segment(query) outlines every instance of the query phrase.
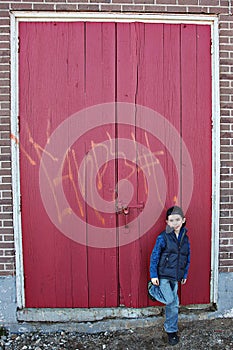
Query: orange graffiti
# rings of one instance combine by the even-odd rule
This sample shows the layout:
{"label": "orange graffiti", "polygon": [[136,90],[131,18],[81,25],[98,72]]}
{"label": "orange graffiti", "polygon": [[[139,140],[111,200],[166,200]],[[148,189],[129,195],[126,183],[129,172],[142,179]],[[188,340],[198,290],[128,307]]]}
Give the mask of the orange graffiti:
{"label": "orange graffiti", "polygon": [[[162,206],[163,208],[163,203],[161,199],[160,194],[158,187],[157,179],[155,171],[155,169],[153,166],[152,171],[153,169],[153,174],[156,188],[157,194],[157,195]],[[145,138],[147,146],[148,149],[151,150],[151,147],[150,146],[148,136],[146,131],[145,134]],[[151,160],[153,164],[153,160],[151,154],[151,152],[150,155],[149,155],[151,159]],[[158,162],[157,164],[159,164],[159,160],[157,158]]]}
{"label": "orange graffiti", "polygon": [[30,156],[25,149],[21,144],[18,139],[15,135],[11,134],[10,137],[17,145],[19,145],[21,152],[26,156],[29,161],[31,165],[36,165],[36,163]]}
{"label": "orange graffiti", "polygon": [[[146,153],[138,154],[138,148],[135,135],[132,131],[131,136],[134,143],[135,151],[135,158],[130,161],[127,158],[126,154],[123,152],[116,152],[117,146],[116,140],[112,138],[110,134],[106,132],[107,137],[110,142],[110,147],[109,147],[103,143],[96,143],[91,139],[91,148],[86,157],[86,166],[89,162],[90,168],[88,175],[89,182],[88,185],[88,189],[90,192],[91,205],[97,218],[102,223],[100,224],[105,225],[105,219],[97,209],[93,194],[94,192],[92,188],[96,184],[95,177],[97,175],[97,185],[98,191],[103,190],[103,179],[108,167],[109,161],[111,159],[123,159],[125,166],[129,168],[129,173],[125,179],[127,180],[131,179],[134,175],[142,171],[143,173],[143,180],[145,193],[148,194],[148,187],[145,174],[143,170],[147,169],[149,176],[153,176],[155,182],[157,195],[162,206],[163,204],[159,192],[155,167],[160,164],[157,157],[154,158],[152,155],[161,155],[165,154],[162,150],[157,152],[152,152],[147,133],[144,134],[147,148],[150,152]],[[61,209],[59,205],[56,193],[56,186],[60,185],[63,181],[67,181],[71,183],[75,198],[81,216],[84,217],[84,207],[79,195],[77,180],[79,180],[80,191],[84,199],[86,198],[85,187],[86,181],[85,174],[81,174],[76,156],[75,150],[70,148],[67,150],[61,163],[61,168],[59,169],[57,177],[51,179],[43,161],[42,154],[44,154],[49,157],[55,162],[58,162],[58,159],[41,147],[33,138],[30,130],[28,126],[27,130],[28,134],[28,141],[34,148],[37,158],[49,184],[56,208],[59,223],[61,223],[64,216],[72,214],[72,208],[69,207]],[[16,136],[11,135],[11,139],[19,146],[20,150],[27,158],[31,165],[35,166],[38,163],[29,154],[19,141]],[[105,159],[104,166],[99,169],[98,159],[96,151],[99,147],[103,148]],[[50,121],[48,121],[46,130],[47,144],[50,142]],[[67,174],[61,174],[65,164],[67,167]],[[118,190],[117,187],[113,193],[113,201]],[[178,199],[174,196],[174,203]]]}

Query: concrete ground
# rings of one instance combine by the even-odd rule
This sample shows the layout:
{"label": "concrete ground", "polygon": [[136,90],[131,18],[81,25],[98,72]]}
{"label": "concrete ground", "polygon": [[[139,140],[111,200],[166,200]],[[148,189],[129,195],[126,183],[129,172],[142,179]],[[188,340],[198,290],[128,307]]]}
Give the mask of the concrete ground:
{"label": "concrete ground", "polygon": [[152,318],[143,320],[125,321],[125,329],[121,328],[112,320],[105,321],[103,328],[96,324],[55,324],[52,329],[50,325],[43,324],[39,325],[31,325],[31,328],[24,324],[14,332],[12,327],[9,333],[2,336],[0,342],[0,350],[30,350],[42,350],[46,349],[55,350],[60,350],[65,349],[70,350],[97,349],[126,350],[173,349],[201,350],[216,349],[233,350],[233,318],[200,319],[200,315],[194,321],[192,317],[180,317],[179,329],[180,343],[172,347],[167,344],[166,334],[163,330],[163,317]]}

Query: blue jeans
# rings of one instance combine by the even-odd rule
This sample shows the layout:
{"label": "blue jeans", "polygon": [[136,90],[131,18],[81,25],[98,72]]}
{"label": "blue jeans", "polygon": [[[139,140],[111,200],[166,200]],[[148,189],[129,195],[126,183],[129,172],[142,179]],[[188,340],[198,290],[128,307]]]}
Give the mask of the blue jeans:
{"label": "blue jeans", "polygon": [[165,310],[165,319],[164,328],[167,333],[171,333],[179,331],[178,330],[178,321],[179,303],[179,299],[177,294],[178,288],[178,282],[165,279],[160,279],[160,285],[158,286],[153,285],[150,289],[150,293],[154,298],[160,302],[165,304],[166,305]]}

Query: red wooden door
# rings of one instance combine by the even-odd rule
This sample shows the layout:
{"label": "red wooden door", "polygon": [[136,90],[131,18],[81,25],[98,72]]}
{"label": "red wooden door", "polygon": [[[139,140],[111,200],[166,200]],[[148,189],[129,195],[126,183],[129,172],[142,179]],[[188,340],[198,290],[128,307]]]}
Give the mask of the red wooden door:
{"label": "red wooden door", "polygon": [[181,290],[181,302],[186,303],[209,303],[211,218],[211,86],[210,27],[204,25],[125,23],[32,23],[20,23],[19,83],[20,123],[20,160],[22,207],[22,224],[25,296],[26,307],[107,307],[123,305],[133,307],[149,306],[146,287],[149,267],[149,259],[157,234],[164,229],[165,210],[175,203],[181,204],[187,211],[187,224],[193,252],[189,283]]}

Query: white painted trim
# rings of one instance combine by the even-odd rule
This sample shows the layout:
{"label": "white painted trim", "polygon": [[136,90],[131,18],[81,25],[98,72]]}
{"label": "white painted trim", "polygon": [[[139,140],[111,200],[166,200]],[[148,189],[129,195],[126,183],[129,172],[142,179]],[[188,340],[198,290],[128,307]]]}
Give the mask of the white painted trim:
{"label": "white painted trim", "polygon": [[[212,120],[213,124],[212,137],[212,231],[211,254],[211,281],[210,302],[217,302],[218,288],[218,265],[219,243],[219,224],[220,184],[220,125],[219,80],[219,51],[218,28],[218,20],[217,16],[198,15],[166,14],[104,13],[50,12],[32,12],[15,11],[11,13],[11,101],[12,107],[11,116],[12,134],[18,137],[18,126],[17,122],[18,118],[18,56],[17,52],[18,40],[18,23],[23,21],[30,22],[39,22],[64,21],[68,22],[75,21],[112,22],[133,22],[156,23],[170,23],[205,24],[211,26],[212,49]],[[12,140],[12,162],[14,213],[14,222],[16,253],[16,273],[17,295],[17,304],[20,309],[25,306],[23,262],[20,199],[19,149],[18,145]]]}
{"label": "white painted trim", "polygon": [[47,22],[56,21],[83,21],[108,22],[138,22],[153,23],[157,22],[166,23],[179,23],[209,24],[215,20],[216,16],[199,15],[181,14],[155,14],[133,13],[106,13],[74,12],[48,12],[32,11],[34,12],[26,11],[13,11],[12,14],[20,21],[34,21],[42,22],[49,21]]}
{"label": "white painted trim", "polygon": [[216,18],[213,23],[212,28],[211,26],[212,32],[212,88],[212,231],[211,254],[211,282],[210,299],[212,303],[217,303],[218,299],[218,282],[219,276],[218,272],[219,256],[219,234],[220,190],[220,98],[219,75],[219,30],[218,19]]}
{"label": "white painted trim", "polygon": [[[20,198],[21,198],[20,185],[19,145],[15,139],[11,138],[12,173],[13,206],[14,237],[15,241],[16,263],[16,286],[17,306],[20,308],[25,307],[24,302],[25,298],[24,293],[24,283],[23,260],[22,235],[21,214],[21,207]],[[18,27],[16,19],[14,15],[10,15],[11,23],[11,35],[10,39],[11,47],[11,134],[19,141],[18,110]]]}

